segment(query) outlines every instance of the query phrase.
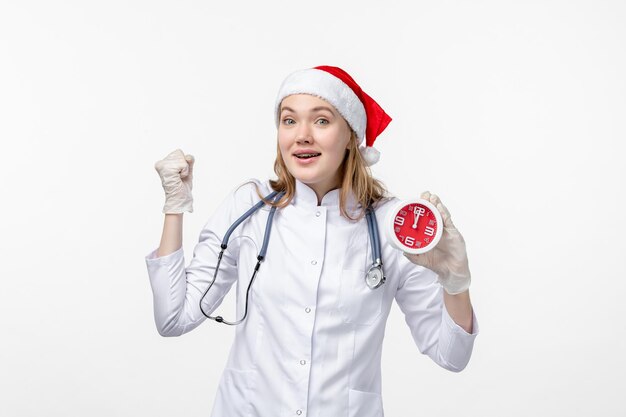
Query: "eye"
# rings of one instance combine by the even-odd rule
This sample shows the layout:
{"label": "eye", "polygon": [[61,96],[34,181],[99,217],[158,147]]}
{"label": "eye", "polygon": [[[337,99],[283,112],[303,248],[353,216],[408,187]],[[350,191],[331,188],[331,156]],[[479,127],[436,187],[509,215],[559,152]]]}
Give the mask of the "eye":
{"label": "eye", "polygon": [[293,119],[289,118],[285,118],[284,120],[283,118],[283,123],[288,125],[291,124],[286,122],[290,120],[293,121]]}
{"label": "eye", "polygon": [[329,124],[330,122],[326,119],[320,118],[322,119],[318,119],[318,121],[324,121],[327,122],[322,124]]}

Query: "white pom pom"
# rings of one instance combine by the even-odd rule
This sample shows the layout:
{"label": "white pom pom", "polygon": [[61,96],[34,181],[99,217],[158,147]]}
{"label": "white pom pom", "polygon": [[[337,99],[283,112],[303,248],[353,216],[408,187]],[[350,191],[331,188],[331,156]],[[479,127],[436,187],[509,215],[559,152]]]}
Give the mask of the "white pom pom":
{"label": "white pom pom", "polygon": [[373,147],[366,147],[368,146],[361,148],[361,153],[367,165],[369,166],[373,165],[379,161],[380,156],[380,152]]}

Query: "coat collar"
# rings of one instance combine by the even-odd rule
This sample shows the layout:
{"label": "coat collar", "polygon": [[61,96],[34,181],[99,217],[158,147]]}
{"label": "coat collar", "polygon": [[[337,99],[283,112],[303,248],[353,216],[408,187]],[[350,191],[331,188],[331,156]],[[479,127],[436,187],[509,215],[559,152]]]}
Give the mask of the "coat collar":
{"label": "coat collar", "polygon": [[[315,191],[310,187],[296,178],[295,180],[296,188],[295,195],[292,201],[293,205],[300,208],[312,209],[318,206],[318,200]],[[341,190],[340,187],[327,192],[323,197],[320,205],[329,209],[334,208],[339,209],[340,194]],[[348,211],[352,211],[360,209],[361,205],[356,198],[354,192],[350,191],[346,202],[346,207]]]}

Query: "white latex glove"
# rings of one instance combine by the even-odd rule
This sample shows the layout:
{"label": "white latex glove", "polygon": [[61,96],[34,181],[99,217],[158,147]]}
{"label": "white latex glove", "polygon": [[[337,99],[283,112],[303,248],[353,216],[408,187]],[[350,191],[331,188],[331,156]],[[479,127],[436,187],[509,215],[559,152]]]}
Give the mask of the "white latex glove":
{"label": "white latex glove", "polygon": [[438,274],[438,280],[448,294],[454,295],[466,291],[469,287],[471,280],[465,244],[463,237],[453,224],[450,214],[446,207],[442,204],[438,196],[427,191],[422,193],[421,198],[427,199],[436,206],[442,217],[444,225],[443,232],[440,240],[434,248],[423,254],[415,255],[404,252],[404,256],[414,263],[425,267],[432,270]]}
{"label": "white latex glove", "polygon": [[154,166],[161,178],[162,185],[166,195],[166,199],[162,213],[170,214],[188,212],[193,212],[192,182],[193,174],[193,167],[195,160],[192,155],[185,155],[180,149],[176,149],[163,159],[156,162]]}

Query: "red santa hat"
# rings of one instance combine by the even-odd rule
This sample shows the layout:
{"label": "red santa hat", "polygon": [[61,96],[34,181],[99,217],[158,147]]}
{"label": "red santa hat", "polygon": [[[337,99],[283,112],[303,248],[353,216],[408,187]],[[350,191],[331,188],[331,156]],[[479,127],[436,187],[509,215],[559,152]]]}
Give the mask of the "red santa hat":
{"label": "red santa hat", "polygon": [[281,85],[275,103],[275,122],[278,129],[280,118],[280,104],[286,96],[294,94],[305,93],[317,96],[327,101],[334,106],[355,132],[359,145],[359,149],[368,166],[375,164],[379,159],[380,154],[373,146],[374,142],[379,134],[385,129],[392,119],[370,96],[366,94],[348,73],[338,67],[322,65],[307,69],[298,70],[288,75]]}

